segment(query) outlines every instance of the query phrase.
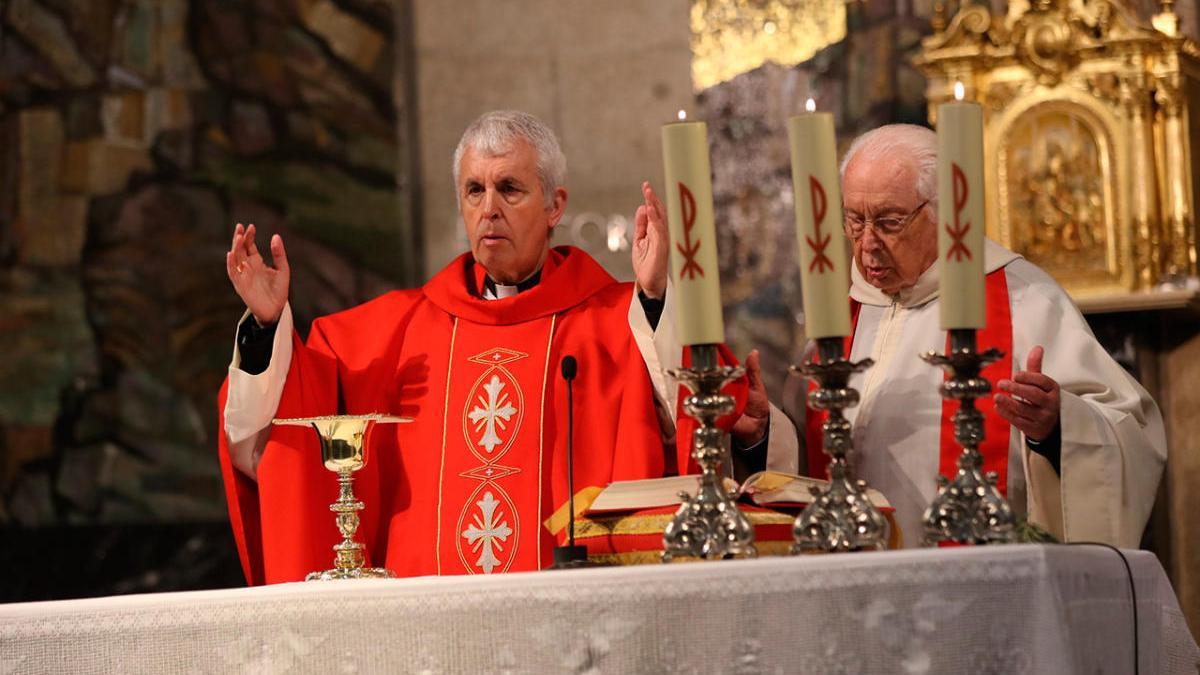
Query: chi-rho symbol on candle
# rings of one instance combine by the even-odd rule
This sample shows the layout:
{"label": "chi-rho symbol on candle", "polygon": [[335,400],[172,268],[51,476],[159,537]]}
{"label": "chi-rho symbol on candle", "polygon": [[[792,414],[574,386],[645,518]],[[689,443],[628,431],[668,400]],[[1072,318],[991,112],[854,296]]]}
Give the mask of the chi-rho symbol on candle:
{"label": "chi-rho symbol on candle", "polygon": [[954,225],[945,222],[944,226],[953,241],[947,252],[947,260],[960,261],[964,259],[970,260],[972,255],[964,240],[971,227],[970,221],[961,223],[962,212],[966,205],[969,195],[969,184],[965,173],[957,163],[952,163],[953,209]]}
{"label": "chi-rho symbol on candle", "polygon": [[810,175],[809,180],[811,195],[815,239],[806,235],[805,240],[814,254],[813,258],[809,266],[809,271],[817,274],[821,274],[834,269],[834,265],[825,252],[831,242],[831,235],[827,233],[822,236],[822,229],[827,211],[827,200],[825,191],[819,180],[815,177]]}
{"label": "chi-rho symbol on candle", "polygon": [[696,259],[701,243],[700,239],[692,240],[692,233],[696,218],[696,203],[691,191],[683,182],[678,183],[684,230],[684,241],[676,243],[677,248],[684,258],[684,263],[680,271],[680,279],[687,278],[692,280],[696,276],[704,277],[704,271]]}

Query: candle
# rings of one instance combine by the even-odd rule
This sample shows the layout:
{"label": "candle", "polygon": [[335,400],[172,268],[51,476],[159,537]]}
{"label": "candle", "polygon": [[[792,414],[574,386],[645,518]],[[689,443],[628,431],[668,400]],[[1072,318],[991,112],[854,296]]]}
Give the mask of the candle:
{"label": "candle", "polygon": [[668,223],[671,237],[672,274],[677,295],[676,316],[682,345],[716,344],[725,342],[718,270],[711,181],[706,124],[702,122],[686,122],[684,113],[680,110],[680,121],[662,126],[662,134]]}
{"label": "candle", "polygon": [[937,111],[938,193],[938,245],[940,268],[940,316],[942,329],[978,329],[985,327],[984,276],[984,240],[985,220],[982,118],[982,107],[975,103],[963,101],[963,85],[955,83],[955,102],[941,104]]}
{"label": "candle", "polygon": [[789,117],[787,125],[791,156],[795,212],[807,337],[814,338],[845,336],[850,332],[849,300],[849,271],[837,161],[833,114],[810,112],[816,107],[809,98],[808,113]]}

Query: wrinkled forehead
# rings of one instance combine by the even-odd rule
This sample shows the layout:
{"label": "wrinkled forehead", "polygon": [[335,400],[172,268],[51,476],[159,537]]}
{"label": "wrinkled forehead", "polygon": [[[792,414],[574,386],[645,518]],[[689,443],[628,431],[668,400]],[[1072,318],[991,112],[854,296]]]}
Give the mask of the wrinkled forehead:
{"label": "wrinkled forehead", "polygon": [[537,173],[537,154],[529,142],[519,137],[515,137],[504,144],[497,143],[470,145],[464,150],[460,163],[460,180],[472,179],[476,180],[504,175],[528,177]]}
{"label": "wrinkled forehead", "polygon": [[842,184],[843,198],[848,208],[874,208],[893,207],[910,208],[914,205],[918,190],[917,180],[918,176],[917,168],[912,160],[900,153],[893,152],[883,155],[870,156],[864,155],[855,156],[847,166]]}

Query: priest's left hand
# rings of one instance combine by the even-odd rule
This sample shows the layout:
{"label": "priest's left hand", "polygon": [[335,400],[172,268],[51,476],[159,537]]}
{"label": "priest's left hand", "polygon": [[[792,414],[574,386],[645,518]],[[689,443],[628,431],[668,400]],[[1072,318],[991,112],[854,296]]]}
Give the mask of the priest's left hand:
{"label": "priest's left hand", "polygon": [[1008,394],[997,393],[994,397],[997,412],[1027,436],[1035,441],[1041,441],[1048,437],[1058,424],[1061,404],[1060,387],[1056,381],[1042,373],[1044,350],[1041,346],[1034,346],[1027,358],[1026,369],[1015,374],[1012,379],[1002,379],[997,382],[996,388]]}
{"label": "priest's left hand", "polygon": [[667,283],[667,264],[670,243],[666,217],[666,210],[648,182],[643,182],[642,187],[644,204],[638,207],[635,218],[635,233],[632,249],[632,264],[639,287],[649,298],[660,299],[664,297]]}
{"label": "priest's left hand", "polygon": [[744,447],[750,446],[762,439],[767,430],[770,413],[770,408],[766,391],[761,376],[760,362],[758,350],[752,350],[745,360],[745,365],[749,388],[747,402],[742,415],[734,424],[732,432]]}

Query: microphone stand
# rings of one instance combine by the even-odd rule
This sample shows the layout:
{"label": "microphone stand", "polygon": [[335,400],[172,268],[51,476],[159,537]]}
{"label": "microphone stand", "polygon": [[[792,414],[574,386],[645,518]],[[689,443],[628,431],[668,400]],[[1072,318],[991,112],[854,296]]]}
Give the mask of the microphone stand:
{"label": "microphone stand", "polygon": [[577,362],[573,356],[568,355],[563,358],[561,365],[562,376],[567,383],[568,407],[567,467],[568,473],[568,538],[566,546],[556,546],[553,551],[553,564],[550,569],[566,569],[597,566],[589,560],[587,547],[575,544],[575,526],[573,452],[573,381],[577,373]]}

